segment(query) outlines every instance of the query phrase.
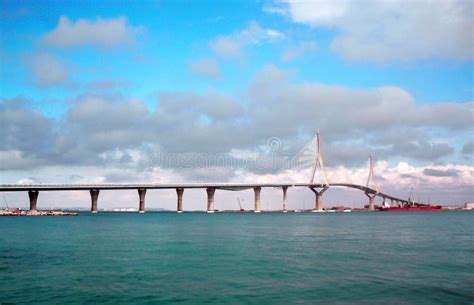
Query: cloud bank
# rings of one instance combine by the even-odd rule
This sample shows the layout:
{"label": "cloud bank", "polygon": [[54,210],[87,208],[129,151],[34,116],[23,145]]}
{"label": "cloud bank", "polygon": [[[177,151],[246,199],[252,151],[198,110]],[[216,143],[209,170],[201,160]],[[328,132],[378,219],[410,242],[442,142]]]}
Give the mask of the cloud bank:
{"label": "cloud bank", "polygon": [[353,1],[346,0],[334,1],[310,1],[284,0],[263,7],[265,11],[286,16],[294,22],[304,24],[314,28],[323,28],[336,31],[337,35],[330,45],[330,49],[351,61],[374,62],[409,61],[435,57],[462,60],[471,60],[473,56],[473,29],[472,24],[473,2],[460,0],[450,1],[425,0],[417,1],[377,1],[373,0]]}

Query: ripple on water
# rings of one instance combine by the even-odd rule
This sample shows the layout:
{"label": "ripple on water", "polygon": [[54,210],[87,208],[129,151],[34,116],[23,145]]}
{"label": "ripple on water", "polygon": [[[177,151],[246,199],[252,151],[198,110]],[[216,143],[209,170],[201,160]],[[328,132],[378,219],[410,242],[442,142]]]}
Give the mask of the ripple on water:
{"label": "ripple on water", "polygon": [[472,213],[441,213],[402,213],[392,216],[382,213],[364,213],[320,215],[300,213],[292,214],[213,214],[186,213],[178,216],[171,213],[97,215],[98,217],[78,216],[71,220],[55,218],[0,219],[0,303],[62,304],[67,303],[121,303],[292,304],[322,303],[339,304],[470,304],[474,302],[473,288],[474,246],[472,235],[474,227]]}

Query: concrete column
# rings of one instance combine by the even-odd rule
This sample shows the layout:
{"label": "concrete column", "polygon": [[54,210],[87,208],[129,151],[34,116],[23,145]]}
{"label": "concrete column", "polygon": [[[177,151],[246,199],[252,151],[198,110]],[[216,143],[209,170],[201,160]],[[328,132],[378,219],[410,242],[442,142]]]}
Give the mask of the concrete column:
{"label": "concrete column", "polygon": [[146,189],[138,189],[139,199],[139,213],[145,213],[145,201]]}
{"label": "concrete column", "polygon": [[324,186],[321,190],[317,191],[314,187],[310,187],[310,189],[314,192],[315,196],[315,208],[312,210],[315,212],[319,212],[324,210],[322,196],[325,191],[330,187],[328,186]]}
{"label": "concrete column", "polygon": [[97,205],[99,193],[99,190],[97,189],[92,189],[90,190],[91,200],[91,213],[97,213]]}
{"label": "concrete column", "polygon": [[215,188],[206,188],[207,196],[207,213],[214,213],[214,200]]}
{"label": "concrete column", "polygon": [[39,193],[37,190],[32,190],[28,191],[28,194],[30,202],[30,206],[29,210],[32,211],[36,211],[37,209],[37,200]]}
{"label": "concrete column", "polygon": [[282,187],[283,193],[283,212],[287,212],[287,192],[288,186],[284,186]]}
{"label": "concrete column", "polygon": [[177,196],[177,213],[181,213],[183,212],[182,207],[182,201],[184,190],[183,188],[176,188]]}
{"label": "concrete column", "polygon": [[323,194],[317,193],[315,197],[315,208],[317,211],[321,211],[323,210],[323,206],[322,195]]}
{"label": "concrete column", "polygon": [[393,199],[389,199],[391,200],[390,206],[393,207],[393,204],[394,200]]}
{"label": "concrete column", "polygon": [[254,190],[254,212],[256,213],[260,213],[260,197],[261,187],[255,187]]}
{"label": "concrete column", "polygon": [[372,194],[366,193],[366,195],[369,199],[369,209],[370,211],[374,211],[375,209],[375,200],[376,194]]}

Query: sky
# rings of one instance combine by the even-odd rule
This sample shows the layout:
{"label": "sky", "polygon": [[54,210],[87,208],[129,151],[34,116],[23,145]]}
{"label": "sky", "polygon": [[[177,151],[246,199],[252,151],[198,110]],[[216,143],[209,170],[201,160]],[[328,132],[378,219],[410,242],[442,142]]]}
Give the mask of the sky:
{"label": "sky", "polygon": [[[473,84],[474,37],[473,32],[474,5],[472,1],[296,1],[292,0],[258,1],[38,1],[2,1],[0,61],[0,183],[128,183],[233,182],[237,183],[308,182],[312,164],[298,158],[315,151],[314,138],[317,128],[321,132],[323,157],[330,182],[367,183],[369,152],[374,156],[377,183],[383,192],[404,198],[409,196],[427,202],[455,205],[474,201],[473,178],[474,123]],[[43,192],[39,199],[39,207],[88,207],[91,201],[87,192]],[[361,192],[332,188],[324,194],[325,205],[361,206],[368,200]],[[133,191],[104,192],[100,195],[99,208],[136,207],[139,196]],[[251,209],[253,193],[249,192],[216,192],[216,208],[237,208],[237,197],[243,197],[247,209]],[[176,193],[172,190],[147,192],[147,207],[176,208]],[[289,190],[289,207],[294,209],[314,206],[314,195],[309,189]],[[184,208],[190,210],[206,209],[205,190],[186,190]],[[262,192],[262,208],[275,209],[281,207],[281,190],[269,189]],[[1,194],[12,205],[27,207],[27,194]],[[315,182],[323,177],[319,172]]]}

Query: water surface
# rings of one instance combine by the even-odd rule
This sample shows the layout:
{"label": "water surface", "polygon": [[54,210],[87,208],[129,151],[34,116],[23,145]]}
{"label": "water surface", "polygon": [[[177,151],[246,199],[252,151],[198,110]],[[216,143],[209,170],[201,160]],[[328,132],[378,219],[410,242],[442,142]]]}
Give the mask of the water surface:
{"label": "water surface", "polygon": [[148,213],[144,214],[126,213],[84,213],[77,217],[0,217],[0,303],[64,304],[69,303],[139,303],[241,304],[472,304],[474,300],[474,212],[381,213],[260,213],[218,213],[210,215],[203,213]]}

